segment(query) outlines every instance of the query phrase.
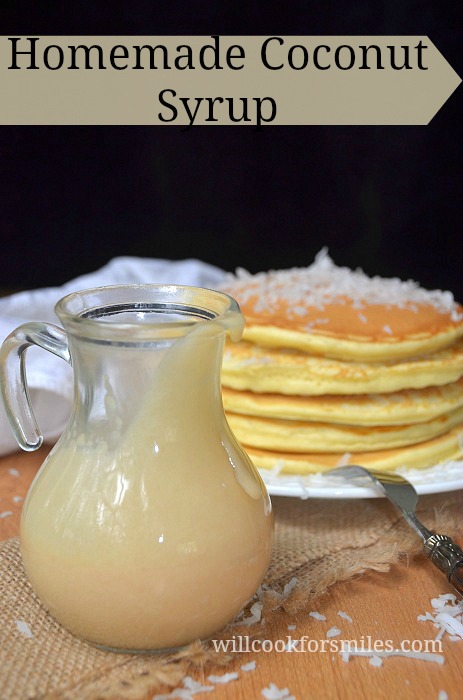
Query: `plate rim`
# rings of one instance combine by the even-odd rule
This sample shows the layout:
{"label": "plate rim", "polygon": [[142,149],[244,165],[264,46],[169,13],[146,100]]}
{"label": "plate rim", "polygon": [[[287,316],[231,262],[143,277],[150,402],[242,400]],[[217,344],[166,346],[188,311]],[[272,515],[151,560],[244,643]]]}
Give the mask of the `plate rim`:
{"label": "plate rim", "polygon": [[[305,484],[302,480],[305,476],[320,477],[321,473],[309,475],[275,475],[268,470],[258,469],[270,496],[297,497],[303,500],[316,498],[331,499],[352,499],[385,498],[385,494],[372,487],[351,486],[346,480],[340,480],[339,485],[328,484],[324,486],[318,482],[313,485]],[[407,470],[402,470],[403,475],[409,478],[419,495],[426,495],[451,492],[463,489],[463,461],[452,463],[460,465],[462,475],[455,478],[446,480],[426,481],[420,483],[407,474]],[[418,473],[423,476],[429,475],[429,472],[440,467],[444,468],[445,465],[436,465],[426,470],[413,470],[414,477]]]}

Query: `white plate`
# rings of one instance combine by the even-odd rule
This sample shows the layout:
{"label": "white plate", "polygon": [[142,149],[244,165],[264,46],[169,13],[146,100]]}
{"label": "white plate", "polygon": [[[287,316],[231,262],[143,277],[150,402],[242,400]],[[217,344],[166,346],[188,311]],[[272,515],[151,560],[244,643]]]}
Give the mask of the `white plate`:
{"label": "white plate", "polygon": [[[260,469],[259,471],[270,495],[279,496],[298,497],[302,499],[316,498],[339,499],[349,498],[354,499],[385,497],[384,495],[373,487],[361,487],[352,485],[347,478],[335,477],[329,475],[315,474],[304,476],[278,474],[274,471]],[[463,489],[463,461],[453,461],[424,470],[413,470],[401,469],[396,471],[402,474],[415,486],[417,493],[421,495],[448,492]]]}

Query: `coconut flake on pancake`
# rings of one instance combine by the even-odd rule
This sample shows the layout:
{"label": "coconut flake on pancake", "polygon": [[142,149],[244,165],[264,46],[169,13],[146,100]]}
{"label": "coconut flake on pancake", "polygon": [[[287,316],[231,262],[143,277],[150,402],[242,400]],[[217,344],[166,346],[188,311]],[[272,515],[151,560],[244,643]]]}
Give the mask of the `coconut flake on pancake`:
{"label": "coconut flake on pancake", "polygon": [[261,272],[254,275],[240,269],[233,275],[229,275],[222,289],[236,298],[246,319],[245,339],[269,347],[289,347],[316,354],[346,359],[384,360],[401,358],[434,351],[450,344],[463,334],[463,310],[449,291],[425,290],[412,280],[405,281],[395,278],[368,277],[363,271],[336,266],[324,248],[309,267]]}

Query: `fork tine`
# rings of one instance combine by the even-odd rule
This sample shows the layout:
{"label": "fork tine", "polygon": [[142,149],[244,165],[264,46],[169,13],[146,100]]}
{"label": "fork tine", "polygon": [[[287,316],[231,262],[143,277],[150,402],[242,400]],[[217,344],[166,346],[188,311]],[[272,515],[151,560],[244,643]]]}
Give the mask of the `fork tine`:
{"label": "fork tine", "polygon": [[377,479],[387,483],[391,483],[404,484],[408,483],[404,477],[395,472],[383,472],[379,470],[371,469],[358,465],[345,465],[331,469],[326,473],[334,476],[338,475],[355,476],[361,477],[363,476],[368,477],[373,481]]}

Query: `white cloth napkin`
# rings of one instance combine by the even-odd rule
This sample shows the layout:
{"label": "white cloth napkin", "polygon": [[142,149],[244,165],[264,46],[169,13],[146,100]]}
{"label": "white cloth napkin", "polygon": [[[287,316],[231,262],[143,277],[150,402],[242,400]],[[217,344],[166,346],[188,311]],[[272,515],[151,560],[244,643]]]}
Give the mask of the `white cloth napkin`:
{"label": "white cloth napkin", "polygon": [[[0,300],[0,342],[19,325],[28,321],[40,320],[60,325],[54,311],[54,306],[59,299],[72,292],[98,286],[114,284],[146,283],[183,284],[212,288],[216,288],[227,274],[221,269],[195,259],[175,261],[129,257],[117,257],[96,272],[81,276],[59,287],[22,292]],[[72,369],[67,363],[48,352],[32,347],[26,353],[27,380],[34,412],[45,441],[53,442],[59,437],[69,417],[73,393]],[[3,404],[0,400],[0,456],[17,449],[17,444],[7,421]]]}

